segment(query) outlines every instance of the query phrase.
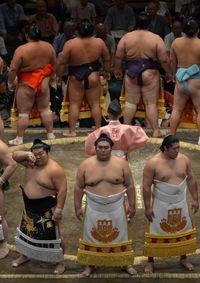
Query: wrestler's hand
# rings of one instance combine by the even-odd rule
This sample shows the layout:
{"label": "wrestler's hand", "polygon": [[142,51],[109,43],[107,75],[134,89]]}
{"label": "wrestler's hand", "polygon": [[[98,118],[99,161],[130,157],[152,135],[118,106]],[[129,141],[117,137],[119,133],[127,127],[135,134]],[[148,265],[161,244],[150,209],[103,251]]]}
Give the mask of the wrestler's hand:
{"label": "wrestler's hand", "polygon": [[7,85],[9,91],[12,92],[15,90],[15,85],[8,82]]}
{"label": "wrestler's hand", "polygon": [[193,200],[191,206],[191,208],[194,214],[195,213],[199,210],[199,202],[197,200]]}
{"label": "wrestler's hand", "polygon": [[121,71],[116,71],[115,69],[114,74],[116,79],[118,80],[122,80],[123,76]]}
{"label": "wrestler's hand", "polygon": [[168,83],[172,81],[173,82],[175,82],[175,79],[173,75],[171,74],[166,74],[165,77],[166,82]]}
{"label": "wrestler's hand", "polygon": [[145,210],[145,215],[147,219],[151,222],[153,222],[153,218],[155,217],[154,214],[153,209],[151,208]]}
{"label": "wrestler's hand", "polygon": [[105,81],[106,79],[106,81],[111,79],[111,75],[110,72],[105,72],[104,76],[103,77]]}
{"label": "wrestler's hand", "polygon": [[130,221],[134,216],[136,211],[134,206],[132,209],[130,205],[128,208],[128,221]]}
{"label": "wrestler's hand", "polygon": [[28,152],[27,155],[27,161],[29,166],[34,167],[36,161],[36,157],[35,156],[32,152]]}
{"label": "wrestler's hand", "polygon": [[62,213],[56,213],[56,212],[55,210],[52,217],[52,221],[53,220],[56,222],[60,221],[62,218]]}
{"label": "wrestler's hand", "polygon": [[81,208],[79,209],[77,209],[76,212],[76,216],[81,222],[83,220],[84,214],[83,209]]}

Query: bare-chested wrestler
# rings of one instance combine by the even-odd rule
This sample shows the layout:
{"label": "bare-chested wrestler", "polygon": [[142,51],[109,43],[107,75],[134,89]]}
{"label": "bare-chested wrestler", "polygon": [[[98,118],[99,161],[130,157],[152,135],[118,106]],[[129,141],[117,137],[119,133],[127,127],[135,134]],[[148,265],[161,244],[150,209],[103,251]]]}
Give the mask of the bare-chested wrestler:
{"label": "bare-chested wrestler", "polygon": [[13,160],[12,155],[8,147],[4,142],[0,140],[0,259],[2,259],[8,255],[9,251],[9,250],[6,243],[8,238],[8,226],[5,217],[5,198],[4,194],[6,190],[8,190],[10,186],[8,182],[8,180],[11,176],[15,170],[17,165],[15,161]]}
{"label": "bare-chested wrestler", "polygon": [[84,96],[86,97],[91,110],[92,116],[94,120],[96,129],[101,126],[100,92],[100,79],[99,74],[100,64],[98,60],[101,57],[104,65],[104,79],[110,79],[110,57],[109,52],[103,40],[93,36],[93,25],[87,20],[82,20],[78,25],[78,36],[74,39],[70,40],[65,43],[63,50],[58,57],[57,64],[57,69],[56,73],[60,76],[64,70],[66,65],[69,65],[69,80],[68,84],[69,104],[69,130],[63,133],[64,136],[76,136],[76,123],[79,117],[80,107]]}
{"label": "bare-chested wrestler", "polygon": [[[111,156],[113,142],[106,134],[102,133],[95,142],[96,151],[96,155],[84,160],[78,168],[75,186],[74,199],[76,216],[80,221],[84,217],[82,238],[80,240],[78,254],[78,261],[87,265],[82,275],[87,277],[93,272],[96,266],[127,266],[123,269],[131,275],[136,274],[133,264],[134,259],[132,247],[132,241],[128,238],[127,223],[127,216],[125,212],[124,201],[124,195],[126,191],[129,202],[128,218],[132,218],[135,213],[135,188],[131,172],[127,162],[123,158],[119,158],[115,156]],[[85,213],[82,207],[82,199],[85,192],[87,203]]]}
{"label": "bare-chested wrestler", "polygon": [[[160,148],[161,152],[152,157],[145,165],[143,176],[143,193],[145,208],[145,214],[149,222],[149,229],[145,236],[144,255],[149,257],[145,269],[146,273],[153,273],[153,257],[163,257],[180,256],[180,263],[187,270],[192,271],[194,268],[187,258],[186,254],[195,252],[196,248],[196,230],[193,226],[190,218],[186,195],[187,188],[192,196],[191,204],[191,208],[195,214],[199,208],[197,183],[193,174],[191,167],[191,163],[188,157],[180,152],[180,146],[178,138],[172,135],[168,135],[164,139]],[[153,191],[151,188],[153,184]]]}
{"label": "bare-chested wrestler", "polygon": [[172,70],[175,76],[176,74],[176,83],[174,95],[174,103],[173,110],[171,115],[170,124],[171,133],[175,134],[180,121],[181,115],[189,99],[191,99],[194,106],[197,112],[197,124],[199,135],[198,145],[200,142],[200,40],[198,37],[198,30],[199,32],[198,24],[193,20],[188,20],[185,24],[184,31],[186,35],[185,37],[178,38],[173,42],[170,53],[170,58],[172,65]]}
{"label": "bare-chested wrestler", "polygon": [[[3,91],[4,93],[5,87],[5,83],[3,81],[3,72],[4,62],[2,58],[0,56],[0,96]],[[3,121],[0,115],[0,137],[1,141],[3,139],[4,127]]]}
{"label": "bare-chested wrestler", "polygon": [[35,102],[40,113],[42,122],[47,131],[47,139],[53,139],[56,137],[53,133],[53,117],[49,107],[50,96],[49,89],[49,83],[53,76],[56,61],[56,57],[54,49],[51,44],[40,40],[41,34],[39,28],[36,24],[32,24],[26,28],[26,36],[28,43],[24,44],[17,48],[12,59],[9,71],[8,84],[8,88],[12,91],[15,87],[15,83],[17,77],[18,83],[16,91],[16,101],[18,113],[17,130],[17,137],[9,142],[10,145],[22,144],[24,134],[29,122],[29,115]]}
{"label": "bare-chested wrestler", "polygon": [[17,267],[31,259],[47,262],[52,262],[57,263],[54,272],[60,274],[65,271],[64,258],[64,243],[60,233],[60,222],[62,219],[63,210],[66,198],[67,190],[67,182],[65,173],[62,167],[49,156],[50,146],[39,139],[36,139],[33,143],[30,151],[17,151],[13,153],[13,159],[24,166],[25,166],[25,175],[23,182],[20,186],[22,192],[24,204],[24,209],[19,227],[17,229],[17,236],[15,237],[16,249],[21,255],[11,263],[13,267]]}
{"label": "bare-chested wrestler", "polygon": [[127,63],[127,70],[124,77],[125,93],[124,123],[130,125],[135,114],[138,104],[142,98],[145,105],[145,110],[147,118],[153,131],[153,137],[157,137],[161,136],[158,124],[158,118],[157,103],[159,96],[160,85],[159,62],[165,71],[169,80],[171,71],[170,64],[166,49],[163,40],[158,35],[154,34],[148,30],[149,18],[144,14],[138,15],[137,30],[130,32],[123,36],[118,44],[116,53],[115,64],[115,76],[118,80],[122,78],[122,73],[121,69],[122,61],[125,59]]}

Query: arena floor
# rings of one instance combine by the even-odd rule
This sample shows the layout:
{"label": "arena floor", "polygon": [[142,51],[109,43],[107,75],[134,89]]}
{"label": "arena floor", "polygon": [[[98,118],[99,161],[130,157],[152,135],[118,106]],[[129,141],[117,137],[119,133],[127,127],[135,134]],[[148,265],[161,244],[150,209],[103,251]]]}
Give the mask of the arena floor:
{"label": "arena floor", "polygon": [[[90,281],[95,282],[114,283],[112,282],[121,283],[126,281],[143,282],[148,283],[155,279],[159,282],[180,282],[180,280],[187,282],[199,282],[200,278],[200,231],[198,231],[198,248],[197,253],[188,256],[195,267],[195,271],[189,272],[181,267],[177,258],[160,259],[156,259],[155,264],[155,273],[151,275],[147,275],[143,272],[146,259],[142,255],[142,250],[146,221],[144,215],[143,203],[141,198],[140,183],[142,168],[145,161],[152,154],[156,153],[162,140],[150,138],[150,145],[145,149],[136,151],[131,157],[131,167],[135,180],[137,195],[137,213],[134,220],[131,224],[131,228],[133,232],[135,257],[135,267],[139,274],[131,277],[117,268],[100,268],[88,279],[80,278],[80,272],[85,268],[76,262],[76,254],[81,227],[81,223],[75,218],[73,207],[73,185],[77,167],[83,159],[87,157],[83,149],[83,141],[89,130],[85,129],[79,130],[77,138],[62,138],[62,132],[60,129],[55,131],[57,135],[58,139],[52,141],[52,157],[58,161],[65,168],[68,180],[68,193],[63,222],[62,223],[62,230],[65,240],[66,247],[65,256],[66,272],[61,275],[56,275],[52,274],[55,265],[35,261],[31,261],[15,269],[11,267],[11,261],[18,256],[15,251],[14,240],[15,231],[19,221],[22,204],[21,194],[18,185],[23,175],[24,170],[22,166],[18,166],[17,170],[11,179],[12,189],[6,193],[7,213],[7,219],[9,226],[9,240],[10,254],[3,260],[1,260],[0,277],[0,282],[42,282],[46,283],[53,279],[57,282],[86,282]],[[200,146],[195,145],[198,139],[198,131],[182,130],[178,132],[183,150],[190,156],[194,164],[194,170],[200,189],[199,158]],[[46,139],[46,135],[44,129],[27,129],[25,139],[26,145],[11,148],[13,150],[30,148],[32,142],[34,138]],[[16,135],[14,130],[6,130],[5,135],[5,143]],[[193,217],[193,221],[198,230],[200,222],[199,212]],[[65,156],[63,152],[67,153]]]}

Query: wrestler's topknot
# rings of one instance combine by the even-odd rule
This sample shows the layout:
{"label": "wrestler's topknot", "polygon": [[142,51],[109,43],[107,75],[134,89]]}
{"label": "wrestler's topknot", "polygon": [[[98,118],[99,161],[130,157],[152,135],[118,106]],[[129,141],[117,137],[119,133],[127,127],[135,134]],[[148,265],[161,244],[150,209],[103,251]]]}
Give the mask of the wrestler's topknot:
{"label": "wrestler's topknot", "polygon": [[81,37],[85,37],[92,36],[94,31],[94,27],[91,22],[87,19],[83,19],[79,24],[78,22],[77,28],[78,32]]}
{"label": "wrestler's topknot", "polygon": [[179,140],[177,136],[173,135],[167,135],[163,140],[162,145],[161,143],[160,150],[163,152],[165,150],[165,146],[167,148],[171,147],[173,143],[179,143]]}
{"label": "wrestler's topknot", "polygon": [[99,142],[104,141],[106,141],[110,144],[111,148],[114,144],[114,143],[110,137],[108,136],[106,135],[108,134],[102,133],[100,135],[96,140],[94,144],[96,145],[94,146],[97,146]]}
{"label": "wrestler's topknot", "polygon": [[42,148],[47,152],[49,152],[51,148],[50,145],[49,145],[45,143],[41,140],[37,138],[37,140],[36,138],[33,142],[32,148],[31,146],[31,151],[33,151],[35,149]]}

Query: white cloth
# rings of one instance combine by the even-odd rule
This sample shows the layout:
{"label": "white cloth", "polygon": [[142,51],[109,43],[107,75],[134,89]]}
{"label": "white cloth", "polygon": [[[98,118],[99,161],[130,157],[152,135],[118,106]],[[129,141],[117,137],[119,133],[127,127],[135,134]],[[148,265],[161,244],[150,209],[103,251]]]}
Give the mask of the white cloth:
{"label": "white cloth", "polygon": [[156,184],[153,191],[154,198],[153,205],[153,210],[155,217],[150,224],[150,228],[149,233],[154,234],[162,234],[183,232],[188,230],[192,228],[192,224],[189,215],[187,202],[186,197],[187,184],[186,181],[187,177],[178,185],[174,185],[164,182],[160,181],[156,181]]}
{"label": "white cloth", "polygon": [[124,191],[107,197],[103,197],[90,192],[86,191],[87,204],[84,222],[83,240],[90,242],[97,243],[117,243],[121,242],[128,241],[128,232],[127,221],[124,206],[124,194],[126,190]]}

